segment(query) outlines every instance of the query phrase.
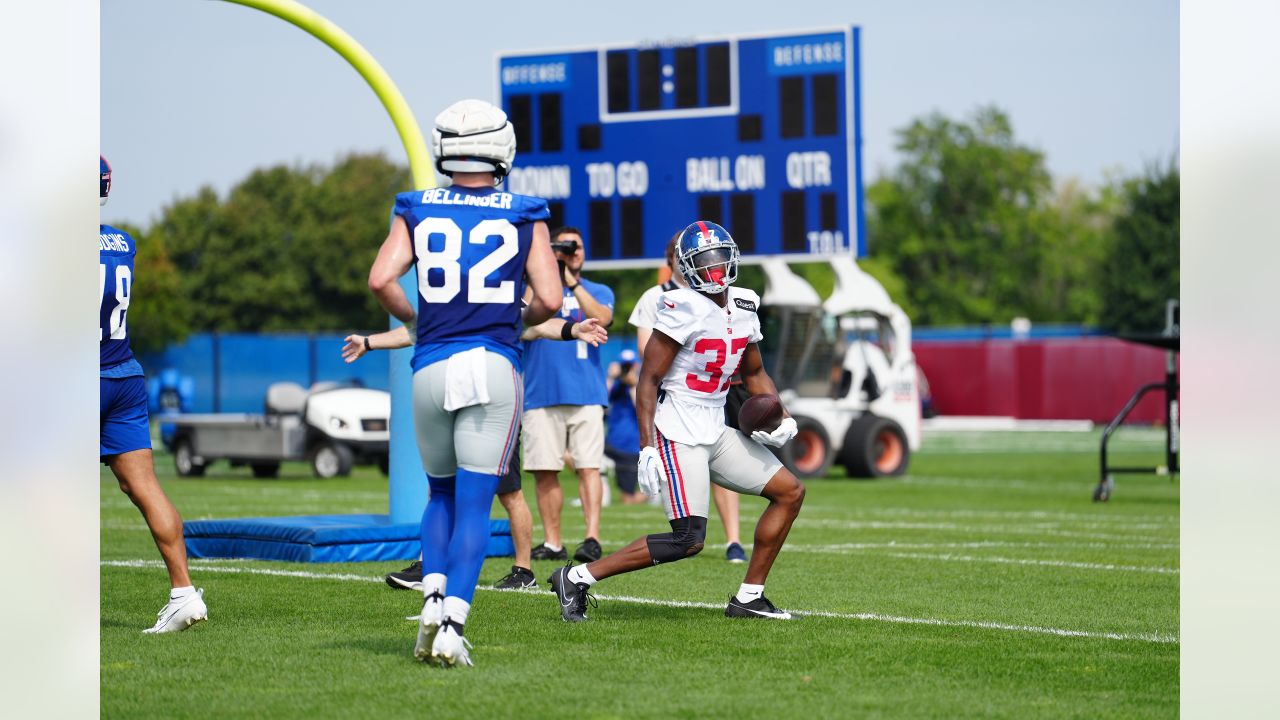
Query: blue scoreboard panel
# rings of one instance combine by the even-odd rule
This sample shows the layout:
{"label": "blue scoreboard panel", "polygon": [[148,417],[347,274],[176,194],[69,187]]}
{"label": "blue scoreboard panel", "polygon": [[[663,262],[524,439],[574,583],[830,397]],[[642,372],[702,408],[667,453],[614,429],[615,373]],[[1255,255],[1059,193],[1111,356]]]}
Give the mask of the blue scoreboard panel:
{"label": "blue scoreboard panel", "polygon": [[862,180],[859,27],[785,34],[730,37],[548,52],[499,54],[498,85],[501,103],[516,128],[518,158],[505,186],[511,191],[547,198],[552,212],[551,226],[570,225],[582,228],[593,267],[654,265],[672,235],[697,218],[715,221],[731,230],[747,261],[770,255],[787,256],[787,260],[821,259],[844,253],[865,254]]}

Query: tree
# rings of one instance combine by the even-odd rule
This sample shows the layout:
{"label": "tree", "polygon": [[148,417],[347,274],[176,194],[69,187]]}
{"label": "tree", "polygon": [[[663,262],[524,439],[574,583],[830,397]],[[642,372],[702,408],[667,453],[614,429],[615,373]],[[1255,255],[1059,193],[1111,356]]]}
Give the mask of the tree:
{"label": "tree", "polygon": [[135,290],[138,294],[135,302],[131,302],[127,315],[128,334],[131,347],[135,352],[145,352],[162,349],[170,344],[183,341],[190,331],[188,314],[185,310],[180,278],[162,239],[127,224],[117,225],[134,239],[136,252],[134,263]]}
{"label": "tree", "polygon": [[367,289],[367,272],[388,229],[393,194],[411,188],[408,170],[379,155],[350,155],[331,169],[315,166],[296,168],[278,166],[256,170],[231,190],[224,202],[209,187],[166,208],[152,232],[163,242],[181,276],[190,327],[206,330],[229,331],[326,331],[356,329],[374,330],[386,325],[386,316]]}
{"label": "tree", "polygon": [[1115,332],[1148,332],[1164,330],[1166,300],[1178,298],[1180,286],[1179,265],[1180,172],[1171,158],[1167,164],[1150,166],[1144,175],[1125,181],[1122,186],[1123,208],[1112,228],[1109,253],[1106,258],[1102,273],[1103,325]]}
{"label": "tree", "polygon": [[899,168],[869,187],[869,236],[874,257],[884,260],[906,285],[908,301],[916,310],[918,324],[1006,321],[1017,315],[1036,315],[1042,304],[1034,289],[1045,254],[1047,201],[1053,185],[1041,152],[1016,142],[1009,118],[994,106],[979,109],[969,122],[956,122],[936,113],[915,121],[899,132],[898,150],[906,156]]}

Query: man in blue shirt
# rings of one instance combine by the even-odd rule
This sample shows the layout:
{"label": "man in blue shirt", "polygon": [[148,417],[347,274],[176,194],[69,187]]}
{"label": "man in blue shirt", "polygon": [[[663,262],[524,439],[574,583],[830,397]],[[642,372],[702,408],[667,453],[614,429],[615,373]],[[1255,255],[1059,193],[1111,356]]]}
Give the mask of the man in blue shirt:
{"label": "man in blue shirt", "polygon": [[[207,618],[208,610],[202,598],[203,590],[196,590],[190,580],[180,515],[163,491],[155,474],[151,447],[147,393],[143,370],[132,354],[127,332],[127,314],[133,295],[136,246],[133,239],[122,230],[103,224],[100,229],[100,458],[113,472],[121,489],[141,512],[166,565],[172,587],[168,603],[160,610],[155,625],[143,633],[163,633],[183,630]],[[111,167],[100,157],[100,204],[105,205],[111,186]]]}
{"label": "man in blue shirt", "polygon": [[[573,556],[581,562],[591,562],[603,555],[598,537],[603,489],[599,471],[604,449],[603,409],[609,401],[598,349],[582,342],[560,343],[536,340],[525,343],[525,408],[522,435],[523,468],[535,475],[538,507],[545,534],[544,542],[532,551],[533,560],[567,560],[559,528],[564,496],[557,478],[567,450],[579,477],[579,492],[586,525],[586,537]],[[575,323],[591,317],[607,328],[613,319],[614,294],[609,288],[581,277],[585,256],[580,230],[566,226],[553,232],[550,240],[560,266],[564,300],[559,315]]]}

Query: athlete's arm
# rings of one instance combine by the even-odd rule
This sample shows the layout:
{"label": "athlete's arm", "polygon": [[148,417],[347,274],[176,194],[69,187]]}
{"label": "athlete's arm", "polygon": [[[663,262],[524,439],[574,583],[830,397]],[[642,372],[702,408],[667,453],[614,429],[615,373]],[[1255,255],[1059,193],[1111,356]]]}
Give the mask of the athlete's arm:
{"label": "athlete's arm", "polygon": [[549,243],[549,232],[545,223],[540,221],[534,224],[532,242],[525,269],[531,291],[527,306],[524,311],[524,320],[527,325],[539,325],[559,312],[563,301],[563,289],[554,255]]}
{"label": "athlete's arm", "polygon": [[660,331],[654,331],[645,347],[635,399],[640,435],[640,444],[642,448],[655,446],[654,423],[659,385],[666,374],[681,347],[680,343]]}
{"label": "athlete's arm", "polygon": [[408,323],[413,322],[417,313],[399,284],[399,278],[413,265],[413,251],[408,229],[404,219],[398,216],[393,219],[390,232],[380,248],[369,275],[368,286],[382,307],[388,312],[403,322]]}
{"label": "athlete's arm", "polygon": [[[757,343],[750,343],[745,350],[738,372],[746,388],[751,395],[764,394],[777,394],[777,390],[773,381],[764,368],[763,361]],[[791,417],[784,407],[783,413],[785,417]]]}

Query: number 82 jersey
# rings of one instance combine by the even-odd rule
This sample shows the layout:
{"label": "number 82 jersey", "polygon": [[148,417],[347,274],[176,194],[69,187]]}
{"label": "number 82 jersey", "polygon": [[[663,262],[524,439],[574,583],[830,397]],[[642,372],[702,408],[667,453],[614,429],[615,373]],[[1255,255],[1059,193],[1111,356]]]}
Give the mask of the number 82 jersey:
{"label": "number 82 jersey", "polygon": [[758,315],[759,295],[745,288],[729,287],[727,304],[723,309],[705,295],[685,287],[668,291],[659,296],[654,329],[682,344],[660,386],[663,395],[655,414],[655,425],[665,438],[694,446],[715,443],[724,429],[724,407],[731,378],[737,371],[748,345],[763,340]]}

